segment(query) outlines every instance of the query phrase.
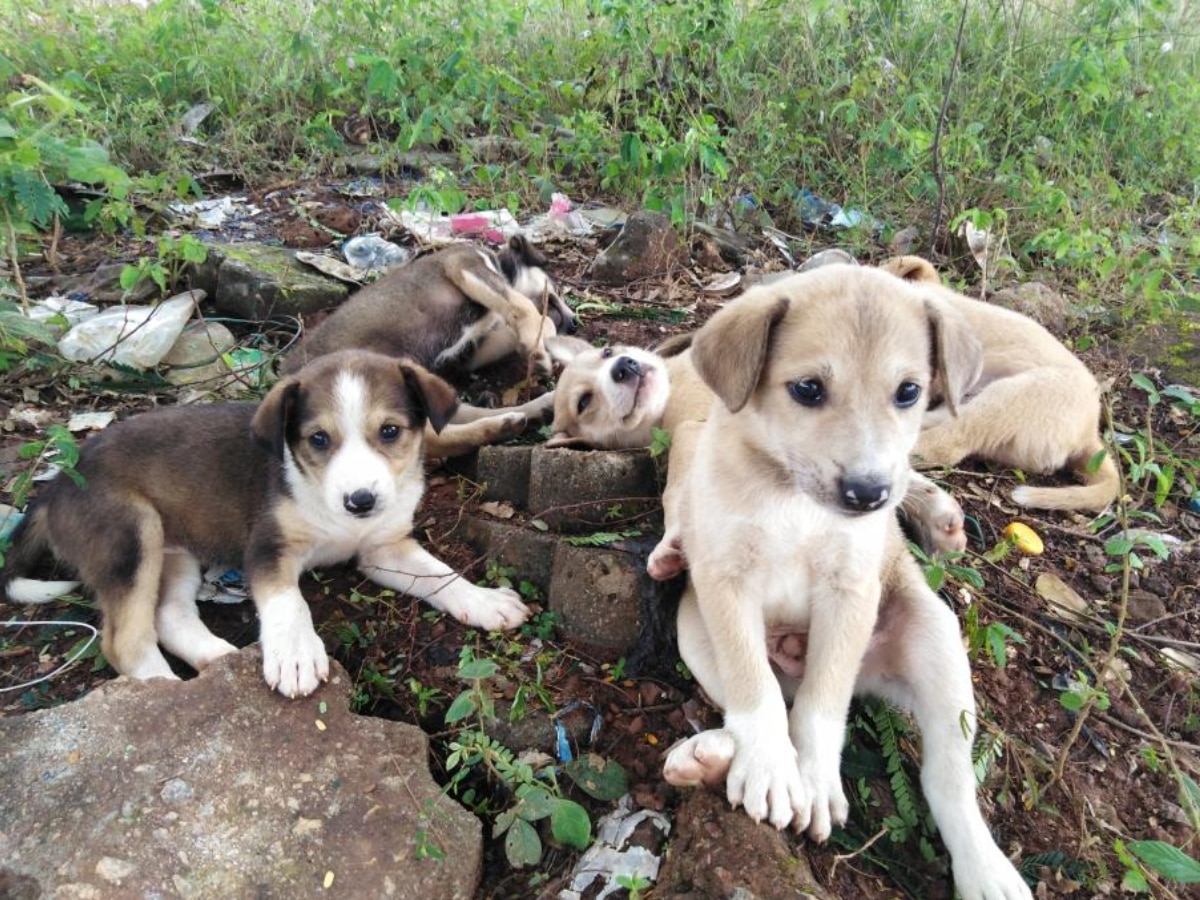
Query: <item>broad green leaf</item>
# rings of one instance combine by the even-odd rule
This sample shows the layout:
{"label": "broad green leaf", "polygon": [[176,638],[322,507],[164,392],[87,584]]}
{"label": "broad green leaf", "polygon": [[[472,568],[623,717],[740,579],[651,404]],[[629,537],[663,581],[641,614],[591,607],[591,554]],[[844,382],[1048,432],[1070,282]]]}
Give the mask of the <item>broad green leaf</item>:
{"label": "broad green leaf", "polygon": [[553,835],[558,841],[580,850],[586,849],[591,840],[591,823],[587,813],[580,804],[564,799],[559,801],[551,816],[551,827]]}
{"label": "broad green leaf", "polygon": [[586,793],[596,799],[604,801],[614,800],[624,795],[628,790],[627,778],[624,770],[618,763],[595,754],[587,754],[567,763],[564,767],[567,775]]}
{"label": "broad green leaf", "polygon": [[506,855],[512,867],[521,868],[537,864],[540,860],[542,855],[542,844],[535,828],[523,819],[516,818],[506,833],[505,842]]}
{"label": "broad green leaf", "polygon": [[1161,841],[1151,840],[1147,841],[1129,841],[1127,848],[1145,864],[1167,880],[1181,884],[1200,884],[1200,863],[1174,846]]}
{"label": "broad green leaf", "polygon": [[514,809],[517,815],[529,822],[536,821],[552,814],[561,801],[555,797],[545,788],[539,785],[525,785],[517,791],[519,802]]}
{"label": "broad green leaf", "polygon": [[492,659],[472,659],[459,664],[458,677],[463,679],[476,680],[487,678],[495,675],[498,670],[497,664]]}
{"label": "broad green leaf", "polygon": [[472,691],[462,691],[455,699],[445,714],[445,724],[453,724],[475,713],[478,707]]}

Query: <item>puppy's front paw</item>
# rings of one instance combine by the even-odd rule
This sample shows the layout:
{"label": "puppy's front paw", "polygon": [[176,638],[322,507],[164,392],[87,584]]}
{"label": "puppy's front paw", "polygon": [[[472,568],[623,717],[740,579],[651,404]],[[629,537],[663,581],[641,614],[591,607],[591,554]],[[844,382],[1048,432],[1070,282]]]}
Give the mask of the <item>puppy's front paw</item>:
{"label": "puppy's front paw", "polygon": [[677,744],[670,749],[664,764],[663,777],[668,783],[678,787],[687,787],[702,784],[711,786],[720,783],[727,775],[736,750],[736,744],[732,735],[724,729],[710,729]]}
{"label": "puppy's front paw", "polygon": [[785,732],[778,736],[749,736],[735,735],[737,747],[727,778],[727,796],[733,806],[741,805],[756,822],[766,820],[779,830],[791,823],[802,810],[805,798],[804,789],[799,773],[796,750],[788,739]]}
{"label": "puppy's front paw", "polygon": [[261,641],[262,645],[264,677],[268,685],[288,697],[307,696],[329,677],[329,661],[324,645],[309,623],[297,623],[290,627],[272,629],[272,634],[264,627]]}
{"label": "puppy's front paw", "polygon": [[1013,864],[994,843],[989,841],[990,845],[974,853],[952,856],[952,867],[956,889],[962,900],[1031,900],[1032,892]]}
{"label": "puppy's front paw", "polygon": [[834,825],[841,826],[845,824],[850,809],[845,796],[836,759],[832,764],[823,766],[800,764],[800,777],[804,799],[795,823],[796,831],[806,831],[811,839],[821,843],[828,839]]}
{"label": "puppy's front paw", "polygon": [[658,543],[650,555],[647,564],[647,571],[651,578],[662,581],[669,580],[683,572],[687,567],[687,561],[682,549],[682,541],[680,536],[664,535],[663,539]]}
{"label": "puppy's front paw", "polygon": [[486,588],[476,587],[463,604],[457,608],[449,610],[460,622],[487,631],[507,630],[518,627],[529,617],[531,611],[520,599],[517,593],[507,588]]}

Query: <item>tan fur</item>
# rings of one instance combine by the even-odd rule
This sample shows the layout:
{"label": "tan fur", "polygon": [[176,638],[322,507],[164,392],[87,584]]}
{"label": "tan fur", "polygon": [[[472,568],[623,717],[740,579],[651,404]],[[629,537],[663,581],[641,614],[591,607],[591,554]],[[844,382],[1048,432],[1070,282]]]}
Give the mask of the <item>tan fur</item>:
{"label": "tan fur", "polygon": [[[963,319],[940,297],[868,269],[829,265],[750,292],[715,315],[697,334],[693,346],[696,368],[719,397],[696,439],[679,513],[692,571],[678,617],[680,652],[695,678],[725,713],[725,728],[696,736],[670,751],[664,774],[675,784],[725,782],[729,801],[781,828],[791,824],[822,841],[849,813],[838,770],[849,702],[854,692],[879,693],[914,710],[925,745],[922,784],[952,857],[956,887],[966,900],[1028,900],[1029,889],[995,844],[976,804],[970,751],[974,712],[969,669],[953,613],[928,587],[904,543],[893,512],[908,477],[907,456],[919,436],[929,386],[937,380],[953,393],[976,364],[977,345]],[[804,654],[784,671],[773,667],[768,644]]]}
{"label": "tan fur", "polygon": [[[1102,510],[1118,496],[1121,475],[1100,437],[1101,390],[1092,374],[1063,344],[1040,325],[1019,313],[963,296],[942,286],[934,267],[920,257],[906,256],[888,260],[881,268],[901,278],[924,285],[940,299],[953,305],[979,336],[983,345],[983,366],[965,390],[966,402],[954,417],[948,407],[931,409],[915,452],[928,465],[951,466],[972,455],[1032,473],[1049,474],[1068,468],[1083,484],[1067,488],[1019,486],[1013,493],[1014,502],[1035,508]],[[1103,460],[1092,470],[1093,460],[1103,452]]]}

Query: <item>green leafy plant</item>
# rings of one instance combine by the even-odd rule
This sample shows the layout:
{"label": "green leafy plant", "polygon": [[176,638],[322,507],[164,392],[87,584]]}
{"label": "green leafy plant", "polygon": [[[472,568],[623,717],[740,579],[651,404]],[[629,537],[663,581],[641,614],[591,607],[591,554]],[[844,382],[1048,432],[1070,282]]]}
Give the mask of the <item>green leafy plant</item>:
{"label": "green leafy plant", "polygon": [[166,294],[175,288],[188,267],[201,264],[207,259],[207,246],[193,235],[185,234],[177,237],[165,233],[156,239],[156,254],[154,258],[142,257],[134,264],[124,266],[120,274],[120,284],[124,291],[129,292],[145,279],[151,279],[162,293]]}

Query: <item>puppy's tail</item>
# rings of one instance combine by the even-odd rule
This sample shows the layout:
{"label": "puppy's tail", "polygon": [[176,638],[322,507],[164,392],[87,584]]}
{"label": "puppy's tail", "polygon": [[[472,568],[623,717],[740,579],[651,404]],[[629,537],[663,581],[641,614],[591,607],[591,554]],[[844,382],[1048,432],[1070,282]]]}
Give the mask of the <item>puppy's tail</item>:
{"label": "puppy's tail", "polygon": [[[1084,482],[1078,486],[1062,487],[1034,487],[1026,485],[1019,486],[1013,491],[1012,498],[1019,505],[1034,508],[1057,510],[1070,510],[1079,509],[1097,512],[1103,511],[1119,494],[1121,481],[1119,471],[1111,455],[1098,439],[1087,454],[1076,459],[1070,469]],[[1098,465],[1092,463],[1099,453],[1104,453]]]}
{"label": "puppy's tail", "polygon": [[0,594],[12,602],[26,604],[44,604],[76,589],[81,583],[77,581],[42,581],[26,577],[49,550],[49,538],[44,511],[35,504],[12,532],[10,545],[4,556],[4,565],[0,572]]}

